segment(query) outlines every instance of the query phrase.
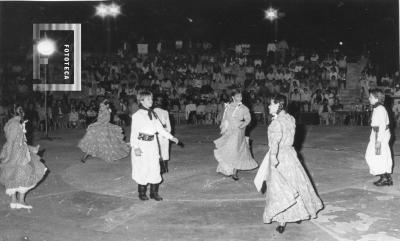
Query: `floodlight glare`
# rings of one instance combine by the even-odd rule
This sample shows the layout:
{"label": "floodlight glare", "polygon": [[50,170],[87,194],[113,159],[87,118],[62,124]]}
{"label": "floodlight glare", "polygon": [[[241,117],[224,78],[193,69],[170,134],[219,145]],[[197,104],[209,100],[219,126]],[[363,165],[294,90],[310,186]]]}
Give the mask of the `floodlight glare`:
{"label": "floodlight glare", "polygon": [[43,55],[48,56],[52,55],[55,51],[56,49],[55,44],[52,40],[48,39],[43,39],[38,43],[37,48],[38,52]]}
{"label": "floodlight glare", "polygon": [[107,5],[101,3],[101,5],[100,3],[97,7],[96,5],[96,15],[97,15],[103,18],[107,16],[108,10],[108,6],[105,6]]}
{"label": "floodlight glare", "polygon": [[112,4],[108,6],[108,10],[109,14],[110,15],[114,17],[118,16],[120,13],[120,6],[114,3],[112,3]]}
{"label": "floodlight glare", "polygon": [[104,18],[109,16],[114,17],[118,16],[121,12],[120,6],[114,3],[112,3],[108,5],[102,3],[97,6],[96,7],[96,15],[101,17]]}
{"label": "floodlight glare", "polygon": [[265,10],[265,18],[271,21],[273,21],[278,18],[278,10],[271,7],[269,9]]}

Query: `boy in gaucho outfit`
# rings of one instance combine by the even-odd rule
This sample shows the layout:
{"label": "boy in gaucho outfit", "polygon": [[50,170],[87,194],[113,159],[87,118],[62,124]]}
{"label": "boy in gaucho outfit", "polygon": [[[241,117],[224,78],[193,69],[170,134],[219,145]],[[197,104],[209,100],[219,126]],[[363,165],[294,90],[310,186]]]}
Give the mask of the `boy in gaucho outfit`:
{"label": "boy in gaucho outfit", "polygon": [[365,157],[371,173],[373,175],[379,175],[380,179],[374,182],[374,185],[379,186],[389,186],[393,185],[392,177],[391,176],[393,163],[389,143],[391,136],[389,128],[389,117],[387,111],[383,105],[385,98],[384,93],[379,89],[374,89],[370,91],[369,99],[370,103],[373,107],[373,110],[371,120],[371,126],[372,128],[369,141],[366,152]]}
{"label": "boy in gaucho outfit", "polygon": [[140,103],[138,111],[132,115],[130,143],[132,147],[131,155],[132,171],[132,179],[138,183],[139,198],[144,201],[149,199],[146,194],[148,184],[150,184],[150,198],[160,201],[163,199],[158,194],[158,189],[162,179],[160,172],[160,153],[157,141],[157,135],[168,139],[178,144],[180,141],[164,129],[155,113],[151,108],[153,104],[153,97],[151,92],[147,91],[143,91],[138,94],[138,100]]}

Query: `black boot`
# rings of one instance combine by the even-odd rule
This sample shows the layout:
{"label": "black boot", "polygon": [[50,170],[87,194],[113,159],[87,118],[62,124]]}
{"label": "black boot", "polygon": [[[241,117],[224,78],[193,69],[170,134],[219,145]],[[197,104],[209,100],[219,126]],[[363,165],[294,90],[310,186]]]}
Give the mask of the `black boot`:
{"label": "black boot", "polygon": [[85,163],[87,159],[89,156],[90,155],[85,153],[82,157],[81,160],[82,163]]}
{"label": "black boot", "polygon": [[147,189],[147,185],[139,185],[141,184],[138,185],[139,199],[143,201],[149,200],[149,199],[146,194]]}
{"label": "black boot", "polygon": [[384,179],[384,175],[379,175],[380,179],[379,177],[379,180],[375,181],[373,184],[377,186],[380,186],[382,182],[383,180],[384,182],[385,177]]}
{"label": "black boot", "polygon": [[158,195],[159,184],[150,184],[150,198],[155,200],[157,201],[161,201],[164,199]]}
{"label": "black boot", "polygon": [[231,175],[232,179],[236,181],[240,180],[239,179],[238,175],[238,171],[236,170],[235,170],[233,175]]}
{"label": "black boot", "polygon": [[285,225],[283,225],[279,224],[281,225],[277,226],[276,230],[277,232],[282,233],[285,231]]}
{"label": "black boot", "polygon": [[375,185],[377,186],[389,186],[393,185],[393,182],[390,174],[387,173],[383,175],[384,177],[384,179],[379,183]]}

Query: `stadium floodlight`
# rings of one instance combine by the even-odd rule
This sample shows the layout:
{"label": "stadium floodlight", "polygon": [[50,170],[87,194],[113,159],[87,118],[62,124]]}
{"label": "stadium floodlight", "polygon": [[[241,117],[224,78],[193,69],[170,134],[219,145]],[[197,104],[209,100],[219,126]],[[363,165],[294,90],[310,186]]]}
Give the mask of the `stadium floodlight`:
{"label": "stadium floodlight", "polygon": [[108,4],[108,5],[102,3],[97,6],[96,7],[96,15],[102,17],[102,18],[111,17],[116,17],[121,14],[121,6],[115,3]]}
{"label": "stadium floodlight", "polygon": [[96,7],[96,15],[101,17],[103,18],[107,16],[108,9],[107,5],[106,5],[102,3],[97,6]]}
{"label": "stadium floodlight", "polygon": [[110,16],[115,17],[117,17],[121,12],[120,6],[114,3],[111,3],[108,7],[108,11]]}
{"label": "stadium floodlight", "polygon": [[271,21],[271,22],[277,19],[278,19],[278,10],[271,7],[266,10],[265,11],[265,18]]}
{"label": "stadium floodlight", "polygon": [[52,40],[47,38],[40,41],[39,42],[37,46],[37,49],[39,53],[43,55],[48,57],[54,53],[56,49],[54,41],[52,41]]}

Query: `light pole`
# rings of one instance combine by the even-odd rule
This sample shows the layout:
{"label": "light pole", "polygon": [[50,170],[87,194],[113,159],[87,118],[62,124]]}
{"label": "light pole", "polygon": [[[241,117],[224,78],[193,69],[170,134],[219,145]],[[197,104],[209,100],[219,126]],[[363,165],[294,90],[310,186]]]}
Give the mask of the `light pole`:
{"label": "light pole", "polygon": [[111,29],[110,18],[115,18],[119,15],[121,14],[121,10],[120,5],[114,3],[106,4],[101,3],[97,6],[96,7],[96,15],[106,20],[107,41],[107,54],[110,54],[111,50]]}
{"label": "light pole", "polygon": [[55,51],[56,50],[55,43],[51,40],[45,37],[45,38],[40,41],[37,45],[37,49],[40,54],[41,56],[42,54],[41,62],[44,66],[44,87],[45,85],[44,93],[45,101],[44,99],[45,115],[45,136],[43,139],[51,140],[53,139],[48,136],[48,125],[47,104],[47,71],[48,59]]}
{"label": "light pole", "polygon": [[276,9],[271,7],[266,10],[265,11],[265,19],[267,19],[272,23],[274,23],[274,40],[277,40],[278,30],[278,20],[279,16],[278,9]]}

